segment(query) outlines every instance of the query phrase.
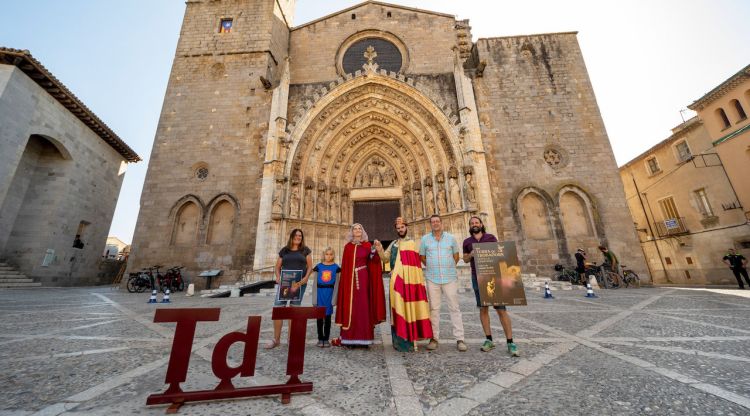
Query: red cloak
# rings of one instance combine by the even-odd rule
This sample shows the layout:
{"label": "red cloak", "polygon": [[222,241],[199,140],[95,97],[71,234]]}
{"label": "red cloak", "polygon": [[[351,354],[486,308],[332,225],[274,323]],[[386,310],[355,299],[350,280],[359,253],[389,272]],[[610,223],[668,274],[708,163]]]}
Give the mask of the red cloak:
{"label": "red cloak", "polygon": [[[356,245],[350,242],[345,245],[342,256],[342,270],[338,287],[336,307],[335,323],[343,328],[348,329],[351,323],[352,307],[352,295],[354,285],[355,257],[355,249],[365,250],[370,254],[372,247],[370,243],[366,242]],[[368,306],[370,310],[370,324],[374,326],[386,320],[385,300],[382,276],[382,265],[379,257],[375,251],[366,263],[369,279],[369,293]]]}

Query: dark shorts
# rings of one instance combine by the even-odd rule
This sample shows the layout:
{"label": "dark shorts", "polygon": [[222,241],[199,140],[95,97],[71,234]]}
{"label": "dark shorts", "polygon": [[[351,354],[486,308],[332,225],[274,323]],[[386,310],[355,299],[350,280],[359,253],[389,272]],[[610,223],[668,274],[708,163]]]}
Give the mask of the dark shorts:
{"label": "dark shorts", "polygon": [[[477,280],[473,275],[472,278],[472,285],[475,296],[476,304],[477,307],[486,307],[481,304],[481,302]],[[497,305],[493,307],[495,308],[493,309],[500,310],[506,310],[506,306],[502,305]]]}

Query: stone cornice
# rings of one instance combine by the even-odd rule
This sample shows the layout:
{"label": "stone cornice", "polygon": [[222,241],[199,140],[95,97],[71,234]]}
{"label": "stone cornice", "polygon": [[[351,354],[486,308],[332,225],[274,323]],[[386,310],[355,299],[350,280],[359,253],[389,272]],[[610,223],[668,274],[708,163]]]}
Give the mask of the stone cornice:
{"label": "stone cornice", "polygon": [[137,162],[142,160],[135,152],[100,119],[86,106],[60,81],[26,50],[0,47],[0,63],[14,66],[23,72],[81,121],[129,162]]}
{"label": "stone cornice", "polygon": [[750,64],[738,72],[736,73],[700,98],[687,107],[692,110],[697,111],[702,109],[707,105],[728,93],[741,83],[750,78]]}
{"label": "stone cornice", "polygon": [[350,7],[327,15],[295,27],[290,30],[294,31],[317,23],[331,18],[340,14],[342,14],[370,4],[391,8],[427,14],[454,19],[456,19],[454,15],[437,12],[416,8],[394,4],[377,1],[369,0]]}

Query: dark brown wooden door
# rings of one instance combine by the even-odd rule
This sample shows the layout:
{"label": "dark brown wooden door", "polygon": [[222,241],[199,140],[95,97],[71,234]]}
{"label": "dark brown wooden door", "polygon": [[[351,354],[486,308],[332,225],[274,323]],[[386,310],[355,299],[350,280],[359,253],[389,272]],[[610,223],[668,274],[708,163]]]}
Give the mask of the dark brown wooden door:
{"label": "dark brown wooden door", "polygon": [[355,201],[353,207],[353,215],[355,223],[361,223],[366,231],[370,240],[377,239],[383,241],[389,241],[395,238],[394,220],[401,215],[400,213],[400,204],[398,200],[380,200],[378,201]]}

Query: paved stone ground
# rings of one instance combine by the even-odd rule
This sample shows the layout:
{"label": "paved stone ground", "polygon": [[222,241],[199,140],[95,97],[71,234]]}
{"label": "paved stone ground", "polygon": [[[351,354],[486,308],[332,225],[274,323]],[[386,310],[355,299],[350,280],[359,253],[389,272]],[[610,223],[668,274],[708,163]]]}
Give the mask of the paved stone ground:
{"label": "paved stone ground", "polygon": [[[380,325],[378,344],[368,350],[316,349],[315,323],[309,323],[304,379],[316,382],[313,394],[293,396],[291,405],[283,406],[277,397],[185,405],[179,413],[189,415],[327,415],[370,414],[374,415],[593,414],[690,414],[735,415],[750,413],[750,291],[710,289],[644,289],[600,291],[598,299],[586,299],[581,291],[555,292],[555,300],[543,300],[541,292],[529,292],[529,306],[513,308],[514,337],[521,351],[521,358],[510,358],[503,347],[502,328],[493,316],[493,331],[499,347],[487,354],[479,351],[483,336],[471,293],[460,294],[469,351],[462,354],[455,349],[447,313],[442,316],[443,341],[438,352],[397,353],[391,348],[388,327]],[[0,390],[0,415],[163,415],[165,406],[145,407],[146,395],[163,391],[166,366],[174,325],[152,323],[155,306],[147,304],[148,294],[130,294],[107,288],[0,290]],[[198,324],[186,389],[212,389],[216,384],[209,362],[213,345],[224,333],[244,328],[247,315],[263,315],[261,338],[269,339],[272,297],[256,296],[228,299],[201,299],[175,294],[169,307],[222,307],[220,322]],[[286,347],[259,351],[255,378],[235,379],[238,386],[285,382]],[[242,350],[232,347],[229,360],[240,361]]]}

